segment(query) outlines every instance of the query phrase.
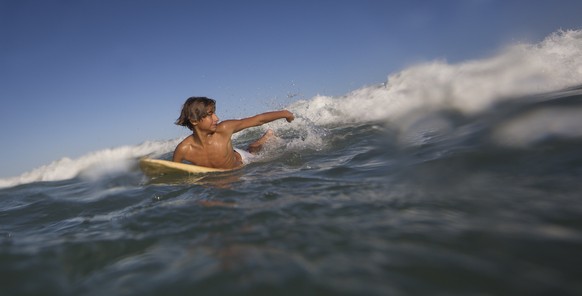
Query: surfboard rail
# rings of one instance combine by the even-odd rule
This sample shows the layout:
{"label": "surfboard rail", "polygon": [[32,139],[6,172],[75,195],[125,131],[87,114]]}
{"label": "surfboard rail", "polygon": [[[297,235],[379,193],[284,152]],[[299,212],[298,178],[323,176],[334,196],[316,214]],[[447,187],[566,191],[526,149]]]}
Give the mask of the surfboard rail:
{"label": "surfboard rail", "polygon": [[151,176],[157,176],[171,174],[199,174],[217,172],[222,172],[231,171],[235,169],[223,169],[206,167],[189,164],[175,162],[166,160],[158,159],[146,158],[142,158],[139,162],[140,168],[146,175]]}

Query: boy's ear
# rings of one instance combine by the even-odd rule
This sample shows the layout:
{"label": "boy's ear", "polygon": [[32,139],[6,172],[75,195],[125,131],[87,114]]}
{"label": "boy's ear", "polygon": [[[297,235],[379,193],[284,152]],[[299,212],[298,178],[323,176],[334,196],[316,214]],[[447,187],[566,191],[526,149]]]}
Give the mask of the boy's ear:
{"label": "boy's ear", "polygon": [[197,125],[197,121],[191,120],[189,120],[192,125],[195,126]]}

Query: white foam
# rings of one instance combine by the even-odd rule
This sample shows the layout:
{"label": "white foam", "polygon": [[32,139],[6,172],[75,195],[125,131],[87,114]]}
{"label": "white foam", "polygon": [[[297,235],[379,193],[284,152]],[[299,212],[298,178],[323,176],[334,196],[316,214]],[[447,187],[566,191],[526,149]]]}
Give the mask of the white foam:
{"label": "white foam", "polygon": [[422,144],[426,141],[425,135],[444,134],[451,130],[446,118],[438,117],[438,111],[452,111],[471,116],[488,110],[496,103],[529,95],[558,90],[582,84],[582,30],[558,31],[537,44],[515,44],[504,49],[492,57],[455,64],[449,64],[444,61],[435,61],[412,66],[389,76],[385,84],[363,87],[341,97],[317,96],[311,99],[296,102],[289,107],[297,116],[300,125],[314,124],[322,125],[384,121],[388,123],[400,132],[400,141],[406,145]]}
{"label": "white foam", "polygon": [[389,76],[385,84],[361,88],[341,97],[316,96],[310,100],[299,101],[289,106],[293,111],[318,124],[365,122],[377,120],[386,120],[396,123],[416,113],[430,113],[440,110],[453,110],[467,114],[473,114],[487,110],[491,105],[500,101],[520,96],[556,90],[582,84],[582,31],[560,31],[551,35],[538,44],[517,44],[508,47],[493,57],[455,64],[449,64],[443,61],[434,61],[413,66]]}
{"label": "white foam", "polygon": [[136,146],[125,146],[93,152],[76,159],[64,158],[40,167],[16,177],[0,179],[0,187],[10,187],[33,182],[46,181],[57,181],[70,179],[80,175],[89,178],[97,178],[102,175],[126,170],[139,158],[148,155],[160,155],[169,152],[174,149],[178,141],[177,139],[168,141],[148,141]]}
{"label": "white foam", "polygon": [[535,110],[513,119],[497,128],[493,134],[493,138],[498,143],[505,145],[516,147],[525,147],[548,138],[558,138],[567,139],[582,138],[582,107],[554,107],[540,110]]}

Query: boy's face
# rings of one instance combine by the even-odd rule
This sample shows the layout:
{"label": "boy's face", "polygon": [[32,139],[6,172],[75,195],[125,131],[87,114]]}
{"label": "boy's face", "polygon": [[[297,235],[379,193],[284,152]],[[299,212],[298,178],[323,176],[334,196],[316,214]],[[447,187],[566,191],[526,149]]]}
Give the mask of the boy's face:
{"label": "boy's face", "polygon": [[197,122],[193,123],[198,129],[212,132],[216,131],[219,119],[217,115],[215,114],[213,110],[210,110],[204,118]]}

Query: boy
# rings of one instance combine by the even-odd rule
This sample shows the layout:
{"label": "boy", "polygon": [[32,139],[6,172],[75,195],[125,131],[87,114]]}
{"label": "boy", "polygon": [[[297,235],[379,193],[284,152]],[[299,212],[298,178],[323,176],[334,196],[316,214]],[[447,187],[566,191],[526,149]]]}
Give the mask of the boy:
{"label": "boy", "polygon": [[212,99],[204,97],[189,97],[184,104],[180,116],[175,124],[188,127],[194,133],[182,141],[176,148],[173,155],[173,162],[180,162],[187,161],[195,165],[216,168],[229,169],[241,167],[250,154],[258,152],[262,146],[273,134],[270,130],[258,140],[250,144],[247,151],[233,149],[231,138],[232,134],[247,128],[261,125],[279,119],[285,119],[289,122],[294,121],[294,115],[286,110],[262,113],[251,117],[238,120],[228,120],[220,122],[215,112],[216,102]]}

